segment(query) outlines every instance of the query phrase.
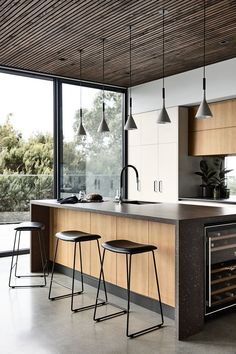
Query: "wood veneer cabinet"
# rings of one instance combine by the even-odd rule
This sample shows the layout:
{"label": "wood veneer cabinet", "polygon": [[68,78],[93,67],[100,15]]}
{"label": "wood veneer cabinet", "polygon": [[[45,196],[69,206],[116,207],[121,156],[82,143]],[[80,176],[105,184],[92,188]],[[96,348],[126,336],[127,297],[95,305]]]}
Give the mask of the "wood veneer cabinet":
{"label": "wood veneer cabinet", "polygon": [[[55,250],[56,239],[54,235],[57,232],[65,230],[80,230],[86,232],[90,232],[90,212],[82,212],[65,209],[56,209],[50,209],[50,236],[50,244],[49,257],[52,262]],[[60,241],[59,243],[57,256],[56,261],[58,263],[71,268],[73,260],[73,244],[69,242]],[[91,248],[90,242],[82,243],[83,265],[83,269],[86,274],[91,274],[91,264],[90,260]],[[80,271],[79,257],[77,257],[76,269]]]}
{"label": "wood veneer cabinet", "polygon": [[[148,244],[148,221],[144,220],[140,220],[128,218],[123,218],[117,217],[117,239],[127,239],[136,242]],[[135,292],[144,295],[148,296],[148,253],[139,254],[132,256],[132,270],[131,289]],[[126,256],[117,254],[117,285],[125,288],[127,286],[126,271],[125,260]]]}
{"label": "wood veneer cabinet", "polygon": [[236,99],[227,100],[209,104],[214,117],[207,119],[195,119],[195,116],[198,106],[191,107],[189,110],[189,154],[194,156],[211,155],[219,155],[236,154],[236,141],[235,137],[236,129]]}
{"label": "wood veneer cabinet", "polygon": [[[161,297],[163,302],[171,306],[175,307],[175,226],[168,224],[152,222],[149,222],[148,243],[152,244],[157,246],[156,257],[158,271],[159,281],[161,289]],[[148,272],[149,276],[149,282],[148,296],[157,299],[157,291],[155,281],[155,277],[153,265],[152,255],[149,253],[149,268]]]}
{"label": "wood veneer cabinet", "polygon": [[[85,232],[95,233],[101,235],[101,242],[108,240],[125,238],[137,242],[155,244],[158,248],[156,255],[161,293],[163,303],[175,307],[175,225],[165,224],[144,220],[106,215],[95,213],[74,211],[67,209],[51,208],[50,213],[50,260],[53,260],[55,245],[55,233],[59,231],[78,229]],[[132,291],[153,298],[157,298],[156,291],[152,260],[148,253],[133,256],[132,263]],[[106,255],[104,268],[106,280],[111,283],[126,288],[127,284],[125,262],[125,256],[107,252]],[[95,242],[87,242],[82,244],[83,266],[84,272],[97,278],[99,274],[100,268],[97,250]],[[56,262],[70,268],[72,267],[73,255],[72,243],[60,241]],[[79,262],[75,268],[79,270]]]}
{"label": "wood veneer cabinet", "polygon": [[[116,239],[116,217],[109,215],[105,215],[93,213],[91,216],[91,233],[95,233],[101,236],[100,244],[103,242]],[[116,271],[117,267],[116,254],[111,254],[111,252],[107,252],[105,258],[104,267],[106,274],[106,281],[115,284],[117,283],[117,278]],[[100,267],[96,242],[91,242],[91,275],[97,278],[99,277]],[[101,252],[103,251],[101,248]]]}

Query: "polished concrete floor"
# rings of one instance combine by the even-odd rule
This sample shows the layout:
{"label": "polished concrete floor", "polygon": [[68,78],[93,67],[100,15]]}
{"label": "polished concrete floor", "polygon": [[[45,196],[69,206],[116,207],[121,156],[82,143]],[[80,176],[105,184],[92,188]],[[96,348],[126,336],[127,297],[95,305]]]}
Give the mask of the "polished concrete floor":
{"label": "polished concrete floor", "polygon": [[[166,318],[164,328],[135,339],[127,339],[125,335],[125,315],[99,323],[94,323],[92,319],[93,310],[72,314],[69,307],[71,301],[67,299],[52,302],[47,299],[48,288],[8,289],[8,275],[10,262],[10,258],[0,258],[0,294],[1,298],[0,309],[0,354],[16,353],[29,354],[118,354],[124,353],[141,354],[220,354],[236,354],[236,312],[221,317],[207,322],[203,331],[185,341],[177,341],[175,337],[174,322]],[[156,314],[133,305],[133,327],[137,329],[152,323],[156,320]],[[87,295],[77,297],[76,301],[81,301],[85,304],[94,300],[95,289],[86,286]],[[59,275],[59,280],[67,282],[69,278]],[[55,291],[57,292],[62,289],[56,284]],[[106,311],[105,306],[99,311]]]}

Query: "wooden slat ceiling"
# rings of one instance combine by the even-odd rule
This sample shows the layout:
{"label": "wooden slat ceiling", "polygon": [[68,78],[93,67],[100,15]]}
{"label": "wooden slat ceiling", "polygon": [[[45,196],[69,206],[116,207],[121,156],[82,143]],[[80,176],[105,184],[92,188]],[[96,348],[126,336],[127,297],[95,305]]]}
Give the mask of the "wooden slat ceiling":
{"label": "wooden slat ceiling", "polygon": [[[10,67],[73,78],[79,78],[79,50],[83,48],[83,71],[82,78],[91,81],[102,82],[102,43],[101,38],[106,38],[105,47],[105,83],[110,84],[129,87],[129,25],[132,24],[132,84],[136,85],[162,77],[162,18],[159,12],[163,6],[163,1],[151,0],[1,0],[0,7],[0,65]],[[202,66],[203,40],[203,0],[165,0],[165,8],[169,11],[166,16],[165,57],[166,63],[165,68],[166,76],[175,74]],[[236,0],[206,0],[206,63],[210,64],[235,57],[236,53]]]}

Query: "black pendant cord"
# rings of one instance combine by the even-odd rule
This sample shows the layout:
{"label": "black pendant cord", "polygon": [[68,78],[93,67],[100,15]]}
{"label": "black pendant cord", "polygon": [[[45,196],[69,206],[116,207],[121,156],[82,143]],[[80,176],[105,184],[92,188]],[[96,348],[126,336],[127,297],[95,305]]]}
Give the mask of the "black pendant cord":
{"label": "black pendant cord", "polygon": [[104,88],[105,72],[105,48],[104,50],[105,44],[105,38],[102,39],[103,45],[102,51],[103,59],[103,75],[102,79],[103,85],[103,104],[102,109],[103,113],[103,117],[104,119],[105,109],[105,95]]}
{"label": "black pendant cord", "polygon": [[206,38],[206,4],[205,0],[203,0],[204,4],[203,13],[204,11],[203,18],[203,39],[204,37],[203,46],[203,90],[204,96],[205,98],[206,84],[206,77],[205,72],[206,74],[205,67],[205,60],[206,54],[205,56]]}
{"label": "black pendant cord", "polygon": [[130,41],[130,57],[129,74],[129,78],[130,94],[130,116],[132,116],[132,98],[131,94],[132,80],[131,75],[132,75],[131,71],[132,59],[132,46],[131,39],[132,41],[132,36],[131,29],[132,31],[132,27],[130,24],[129,29],[130,39],[129,43]]}
{"label": "black pendant cord", "polygon": [[163,40],[162,45],[163,49],[162,56],[162,66],[163,64],[162,71],[163,80],[162,78],[163,83],[162,90],[163,107],[165,107],[165,19],[164,21],[165,14],[165,10],[163,6],[162,15],[162,38]]}
{"label": "black pendant cord", "polygon": [[83,116],[82,111],[82,82],[81,84],[82,76],[82,51],[84,50],[80,50],[80,122],[82,125],[82,114]]}

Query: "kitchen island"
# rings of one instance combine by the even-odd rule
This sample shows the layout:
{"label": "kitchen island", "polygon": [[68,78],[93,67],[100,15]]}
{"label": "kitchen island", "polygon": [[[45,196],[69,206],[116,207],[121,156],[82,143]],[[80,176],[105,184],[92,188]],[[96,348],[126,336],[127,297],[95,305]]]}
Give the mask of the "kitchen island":
{"label": "kitchen island", "polygon": [[[183,339],[201,330],[204,324],[205,296],[205,250],[204,225],[236,221],[236,211],[231,208],[218,208],[201,206],[183,205],[176,203],[150,204],[142,205],[118,204],[108,201],[97,203],[60,204],[55,200],[37,200],[31,202],[31,220],[45,222],[46,228],[45,232],[47,249],[49,260],[53,259],[55,242],[54,235],[57,231],[77,229],[86,232],[96,233],[102,236],[102,241],[125,238],[134,241],[153,244],[157,246],[157,262],[162,300],[164,304],[164,314],[175,318],[177,339]],[[151,308],[155,302],[156,294],[154,275],[150,256],[147,254],[134,256],[132,288],[136,301]],[[122,294],[122,289],[126,287],[125,259],[121,255],[107,254],[105,266],[105,278],[111,285],[112,290],[117,290],[117,294]],[[88,279],[92,281],[98,279],[99,269],[99,263],[95,244],[91,243],[82,244],[83,250],[83,267]],[[57,262],[64,270],[72,267],[72,250],[71,245],[61,243],[58,254]],[[40,267],[40,261],[37,242],[33,236],[31,240],[31,271],[37,271]]]}

